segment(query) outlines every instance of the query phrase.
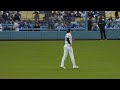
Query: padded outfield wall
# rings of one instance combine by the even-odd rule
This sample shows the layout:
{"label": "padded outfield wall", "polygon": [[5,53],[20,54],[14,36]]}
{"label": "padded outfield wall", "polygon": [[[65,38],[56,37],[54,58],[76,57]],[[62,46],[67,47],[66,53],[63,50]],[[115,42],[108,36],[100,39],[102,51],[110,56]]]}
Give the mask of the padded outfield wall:
{"label": "padded outfield wall", "polygon": [[[0,32],[0,40],[21,40],[21,39],[25,40],[29,40],[34,39],[32,40],[36,39],[35,40],[37,39],[42,40],[46,40],[51,39],[49,40],[53,39],[52,40],[56,39],[54,40],[59,39],[64,39],[64,37],[66,33],[66,31],[21,31],[17,32],[13,31],[4,31]],[[73,38],[76,39],[100,39],[100,32],[98,31],[73,31]],[[108,39],[119,39],[120,37],[120,30],[106,30],[106,34]]]}

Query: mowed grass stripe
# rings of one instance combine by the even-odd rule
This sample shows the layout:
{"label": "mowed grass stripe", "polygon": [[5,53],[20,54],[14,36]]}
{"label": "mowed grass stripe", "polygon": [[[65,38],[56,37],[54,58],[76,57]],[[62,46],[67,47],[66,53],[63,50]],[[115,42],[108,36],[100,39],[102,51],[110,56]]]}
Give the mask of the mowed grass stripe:
{"label": "mowed grass stripe", "polygon": [[62,41],[0,41],[0,78],[34,78],[47,79],[51,78],[56,79],[62,78],[75,79],[73,78],[79,79],[86,78],[84,79],[99,78],[120,78],[120,56],[119,54],[120,50],[119,45],[120,47],[120,41],[118,40],[109,40],[105,41],[93,40],[88,40],[73,41],[73,47],[76,63],[80,68],[76,70],[72,69],[72,65],[69,55],[67,58],[65,62],[65,66],[68,68],[65,70],[61,70],[63,69],[59,68],[61,60],[63,54],[63,50],[64,40]]}

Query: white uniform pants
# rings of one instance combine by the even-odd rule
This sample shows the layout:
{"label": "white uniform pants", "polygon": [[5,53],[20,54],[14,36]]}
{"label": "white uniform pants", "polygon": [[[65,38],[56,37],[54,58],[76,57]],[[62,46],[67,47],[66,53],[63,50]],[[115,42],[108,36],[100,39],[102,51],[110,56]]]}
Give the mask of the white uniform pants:
{"label": "white uniform pants", "polygon": [[72,63],[74,68],[74,66],[76,66],[74,57],[73,50],[72,46],[68,45],[64,45],[64,52],[61,63],[61,67],[65,66],[64,65],[64,62],[68,54],[69,53],[71,60]]}

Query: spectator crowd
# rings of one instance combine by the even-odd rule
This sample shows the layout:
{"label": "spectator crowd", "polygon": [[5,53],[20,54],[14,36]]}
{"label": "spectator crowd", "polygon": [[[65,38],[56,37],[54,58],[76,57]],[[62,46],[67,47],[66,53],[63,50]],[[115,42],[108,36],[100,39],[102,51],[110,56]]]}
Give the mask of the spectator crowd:
{"label": "spectator crowd", "polygon": [[[42,13],[46,13],[43,11],[31,11],[34,15],[34,20],[21,20],[21,14],[20,12],[22,11],[0,11],[0,31],[5,30],[14,30],[19,31],[18,28],[20,29],[29,28],[39,28],[43,27],[47,29],[53,29],[58,30],[67,28],[84,29],[86,28],[86,20],[89,20],[87,21],[88,23],[88,29],[89,31],[93,30],[94,31],[99,29],[98,24],[97,25],[99,18],[100,14],[99,11],[86,11],[88,12],[84,11],[52,11],[52,12],[51,16],[47,19],[46,20],[46,15],[45,15],[42,20],[39,20],[39,14]],[[115,19],[112,19],[114,18],[110,16],[107,20],[106,16],[104,19],[106,20],[106,28],[120,28],[120,22],[119,22],[120,20],[119,15],[117,10],[115,13]],[[8,25],[11,25],[11,28],[8,27]],[[13,28],[16,26],[17,26],[17,29]],[[77,17],[80,20],[76,20]]]}

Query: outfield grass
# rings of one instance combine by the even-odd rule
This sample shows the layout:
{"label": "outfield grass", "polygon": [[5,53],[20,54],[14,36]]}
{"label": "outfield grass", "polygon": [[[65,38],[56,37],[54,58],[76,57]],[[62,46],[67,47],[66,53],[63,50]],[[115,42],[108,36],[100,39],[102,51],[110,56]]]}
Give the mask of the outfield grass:
{"label": "outfield grass", "polygon": [[60,78],[67,79],[109,79],[114,78],[112,79],[119,78],[120,80],[120,47],[120,41],[118,40],[109,40],[105,41],[93,40],[82,40],[78,41],[73,41],[73,46],[75,58],[76,60],[76,64],[79,65],[79,69],[72,69],[72,65],[69,56],[67,58],[65,62],[66,70],[64,70],[60,68],[60,64],[63,53],[63,49],[64,41],[0,41],[0,78],[3,79],[29,79],[27,78],[34,79],[62,79]]}

